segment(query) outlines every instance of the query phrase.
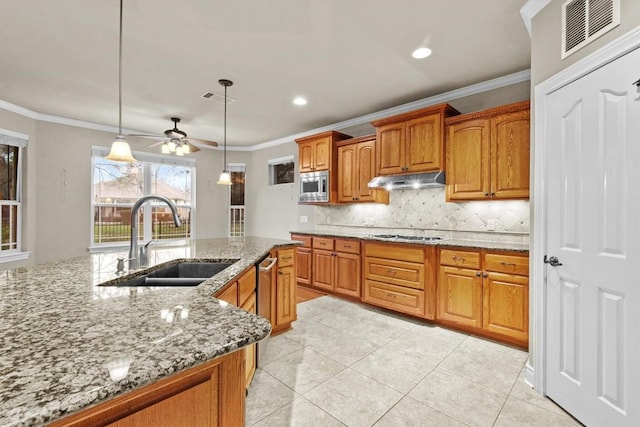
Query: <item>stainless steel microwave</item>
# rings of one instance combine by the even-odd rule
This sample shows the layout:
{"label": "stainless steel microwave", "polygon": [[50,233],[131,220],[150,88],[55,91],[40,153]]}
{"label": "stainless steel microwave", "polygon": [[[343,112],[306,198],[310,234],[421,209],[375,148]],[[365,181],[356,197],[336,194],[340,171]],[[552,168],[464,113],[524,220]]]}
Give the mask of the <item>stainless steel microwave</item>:
{"label": "stainless steel microwave", "polygon": [[329,202],[329,171],[320,171],[316,172],[300,173],[300,189],[299,202]]}

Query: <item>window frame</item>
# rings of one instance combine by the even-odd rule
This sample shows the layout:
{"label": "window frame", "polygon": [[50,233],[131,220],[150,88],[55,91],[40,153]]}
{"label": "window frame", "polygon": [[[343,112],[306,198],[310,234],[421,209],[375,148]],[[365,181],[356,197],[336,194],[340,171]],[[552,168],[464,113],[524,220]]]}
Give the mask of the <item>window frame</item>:
{"label": "window frame", "polygon": [[[247,176],[246,167],[246,163],[228,163],[227,168],[228,172],[243,172],[245,181],[244,192],[244,200],[245,204],[241,205],[231,205],[231,198],[232,194],[231,189],[232,186],[229,186],[228,195],[228,203],[227,236],[234,238],[243,238],[246,234],[246,180]],[[232,233],[232,229],[231,225],[234,217],[234,210],[242,211],[242,221],[241,219],[242,228],[240,232]]]}
{"label": "window frame", "polygon": [[23,158],[25,154],[29,139],[28,135],[0,128],[0,144],[13,146],[18,148],[18,154],[16,188],[16,200],[2,200],[2,205],[17,206],[16,213],[16,248],[4,251],[0,251],[0,263],[4,263],[18,261],[28,259],[31,253],[30,251],[23,251],[22,244],[24,220],[23,219],[23,168],[24,162]]}
{"label": "window frame", "polygon": [[[170,155],[133,151],[132,153],[139,163],[146,165],[170,165],[188,167],[191,171],[191,201],[189,205],[175,205],[179,208],[184,207],[190,208],[190,236],[186,238],[164,239],[158,240],[152,239],[151,228],[151,210],[154,204],[150,203],[143,205],[139,216],[143,216],[142,239],[138,243],[144,243],[151,240],[164,242],[164,244],[183,245],[189,240],[196,238],[196,163],[195,159]],[[104,204],[95,204],[95,168],[93,162],[93,157],[107,157],[110,148],[102,146],[92,146],[91,163],[91,191],[90,216],[90,238],[88,250],[92,253],[96,253],[129,247],[129,240],[116,242],[105,242],[99,243],[95,242],[95,208]],[[149,195],[151,186],[151,167],[143,167],[143,195]],[[122,207],[132,207],[133,203],[116,203],[109,206]]]}

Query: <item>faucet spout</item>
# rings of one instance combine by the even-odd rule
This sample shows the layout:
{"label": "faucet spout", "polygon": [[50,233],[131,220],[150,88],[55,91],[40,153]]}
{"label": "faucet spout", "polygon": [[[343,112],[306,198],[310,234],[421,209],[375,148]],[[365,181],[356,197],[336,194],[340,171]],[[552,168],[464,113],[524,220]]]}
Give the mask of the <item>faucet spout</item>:
{"label": "faucet spout", "polygon": [[129,252],[128,256],[129,260],[129,270],[135,269],[140,266],[138,250],[138,221],[139,211],[143,204],[150,200],[157,200],[163,202],[168,205],[171,210],[175,226],[180,227],[182,226],[182,222],[179,218],[177,208],[174,203],[164,196],[154,195],[148,195],[142,197],[136,201],[131,210],[131,231]]}

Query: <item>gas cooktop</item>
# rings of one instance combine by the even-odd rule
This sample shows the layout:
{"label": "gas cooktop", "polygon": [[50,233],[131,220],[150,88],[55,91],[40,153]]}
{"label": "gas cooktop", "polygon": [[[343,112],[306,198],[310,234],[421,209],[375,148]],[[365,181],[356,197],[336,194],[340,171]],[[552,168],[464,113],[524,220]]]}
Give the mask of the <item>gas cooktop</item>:
{"label": "gas cooktop", "polygon": [[395,240],[418,241],[424,241],[426,242],[444,240],[440,237],[426,236],[415,236],[391,234],[380,234],[378,235],[373,235],[373,237],[381,239],[390,240]]}

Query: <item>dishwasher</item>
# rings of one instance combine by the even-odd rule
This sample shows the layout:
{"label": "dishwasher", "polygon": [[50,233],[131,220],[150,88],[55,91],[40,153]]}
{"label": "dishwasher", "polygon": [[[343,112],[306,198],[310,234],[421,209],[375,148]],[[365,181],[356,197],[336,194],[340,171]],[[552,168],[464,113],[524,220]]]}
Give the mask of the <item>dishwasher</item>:
{"label": "dishwasher", "polygon": [[[257,314],[271,321],[272,317],[271,309],[272,307],[272,297],[271,293],[272,289],[271,282],[272,270],[277,262],[277,258],[266,256],[256,264],[257,272],[257,281],[256,285],[257,291]],[[269,335],[257,344],[257,367],[261,367],[260,366],[268,344]]]}

